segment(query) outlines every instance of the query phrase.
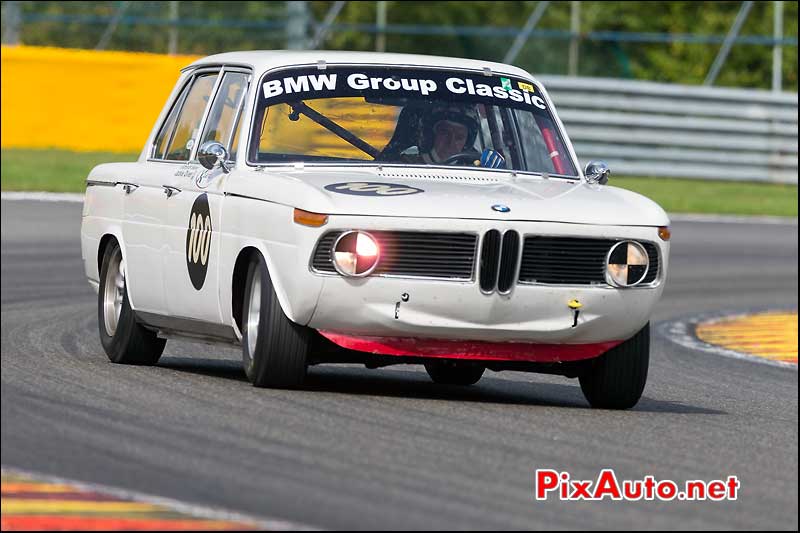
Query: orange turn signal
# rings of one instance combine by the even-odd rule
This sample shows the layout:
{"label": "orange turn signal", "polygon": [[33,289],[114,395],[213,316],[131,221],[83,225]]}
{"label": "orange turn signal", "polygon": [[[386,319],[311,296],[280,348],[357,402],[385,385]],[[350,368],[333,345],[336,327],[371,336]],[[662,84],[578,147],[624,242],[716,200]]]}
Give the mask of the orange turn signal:
{"label": "orange turn signal", "polygon": [[658,228],[658,234],[660,238],[664,241],[669,241],[671,237],[671,232],[668,226],[663,226]]}
{"label": "orange turn signal", "polygon": [[320,227],[326,224],[328,220],[328,215],[310,212],[295,208],[294,211],[294,222],[303,225],[313,227]]}

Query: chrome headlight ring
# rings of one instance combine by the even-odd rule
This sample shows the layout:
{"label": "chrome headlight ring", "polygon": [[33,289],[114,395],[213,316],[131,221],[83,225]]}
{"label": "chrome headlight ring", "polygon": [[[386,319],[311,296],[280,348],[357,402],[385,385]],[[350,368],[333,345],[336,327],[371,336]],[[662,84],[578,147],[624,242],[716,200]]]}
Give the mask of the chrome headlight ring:
{"label": "chrome headlight ring", "polygon": [[618,242],[611,248],[606,256],[605,267],[606,282],[615,287],[626,288],[637,286],[646,278],[649,270],[649,257],[643,245],[635,241],[626,240]]}
{"label": "chrome headlight ring", "polygon": [[331,260],[336,271],[341,275],[347,277],[365,277],[371,274],[378,265],[380,258],[380,250],[377,239],[366,231],[352,230],[343,233],[336,239],[331,249]]}

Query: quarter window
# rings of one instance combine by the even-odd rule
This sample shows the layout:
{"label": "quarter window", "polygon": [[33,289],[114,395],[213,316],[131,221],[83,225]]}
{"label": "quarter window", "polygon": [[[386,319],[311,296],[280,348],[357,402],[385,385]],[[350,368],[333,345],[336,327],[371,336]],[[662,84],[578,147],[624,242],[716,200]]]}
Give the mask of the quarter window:
{"label": "quarter window", "polygon": [[210,140],[220,142],[229,152],[231,159],[235,159],[235,154],[232,150],[231,138],[233,129],[237,127],[238,118],[247,88],[248,74],[237,72],[226,72],[224,76],[210,112],[201,141],[201,145]]}
{"label": "quarter window", "polygon": [[236,123],[233,137],[231,142],[230,155],[230,159],[235,161],[236,159],[238,148],[239,136],[241,129],[241,119],[243,108],[244,107],[240,107],[236,120]]}
{"label": "quarter window", "polygon": [[182,161],[188,161],[193,147],[198,137],[198,129],[207,104],[218,76],[217,72],[198,75],[195,79],[180,112],[175,129],[171,136],[164,159]]}

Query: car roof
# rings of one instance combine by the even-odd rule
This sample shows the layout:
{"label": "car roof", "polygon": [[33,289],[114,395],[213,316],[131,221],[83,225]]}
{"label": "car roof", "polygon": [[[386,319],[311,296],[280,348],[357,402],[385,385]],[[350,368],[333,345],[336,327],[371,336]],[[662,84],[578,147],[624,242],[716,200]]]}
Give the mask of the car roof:
{"label": "car roof", "polygon": [[330,64],[351,64],[441,67],[470,70],[482,70],[487,68],[496,73],[501,73],[534,80],[530,74],[524,70],[510,65],[488,61],[428,55],[366,52],[312,50],[308,51],[280,50],[266,50],[262,51],[240,51],[217,54],[198,59],[182,70],[192,69],[203,66],[225,64],[251,67],[257,75],[274,68],[301,65],[311,65],[323,62]]}

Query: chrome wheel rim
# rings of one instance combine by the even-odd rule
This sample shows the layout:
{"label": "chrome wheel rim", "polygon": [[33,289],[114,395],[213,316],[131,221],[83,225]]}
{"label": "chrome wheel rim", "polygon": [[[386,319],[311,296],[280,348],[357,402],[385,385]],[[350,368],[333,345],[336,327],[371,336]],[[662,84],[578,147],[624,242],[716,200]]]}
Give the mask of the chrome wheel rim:
{"label": "chrome wheel rim", "polygon": [[257,273],[253,276],[248,307],[247,328],[247,333],[248,345],[251,352],[255,351],[258,333],[258,329],[260,320],[261,298],[261,282],[260,275]]}
{"label": "chrome wheel rim", "polygon": [[103,293],[103,298],[104,320],[106,332],[109,336],[114,336],[119,322],[124,297],[125,287],[125,264],[119,248],[110,260],[105,281]]}

